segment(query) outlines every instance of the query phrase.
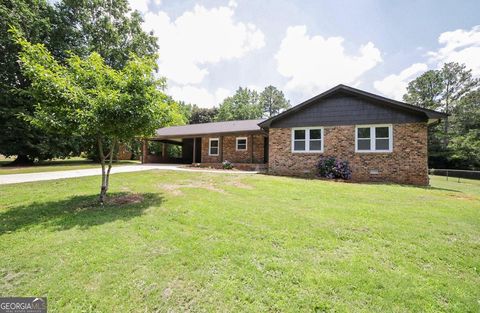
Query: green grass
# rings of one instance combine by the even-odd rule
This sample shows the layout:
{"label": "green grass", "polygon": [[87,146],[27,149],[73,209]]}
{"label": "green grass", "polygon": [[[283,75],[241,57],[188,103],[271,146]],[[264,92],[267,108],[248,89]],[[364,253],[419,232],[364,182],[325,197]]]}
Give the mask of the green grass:
{"label": "green grass", "polygon": [[49,312],[212,312],[347,312],[480,312],[480,183],[475,181],[447,181],[442,177],[433,177],[432,188],[369,184],[351,184],[258,175],[152,171],[112,175],[111,196],[134,193],[145,198],[141,203],[99,206],[95,204],[100,177],[94,177],[0,186],[0,295],[5,296],[48,296]]}
{"label": "green grass", "polygon": [[[59,171],[69,170],[84,169],[95,168],[100,167],[100,164],[84,158],[76,157],[75,158],[63,159],[56,159],[47,161],[43,161],[39,163],[32,166],[16,166],[18,167],[4,166],[14,160],[9,159],[8,162],[6,160],[0,161],[0,175],[14,174],[29,173],[46,172]],[[115,162],[114,166],[125,165],[139,164],[139,161],[131,160],[123,160]]]}

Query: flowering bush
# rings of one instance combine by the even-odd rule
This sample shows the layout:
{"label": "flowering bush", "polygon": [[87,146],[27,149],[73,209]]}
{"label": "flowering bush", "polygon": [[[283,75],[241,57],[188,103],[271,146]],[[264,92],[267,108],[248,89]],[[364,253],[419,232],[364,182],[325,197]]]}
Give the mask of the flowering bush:
{"label": "flowering bush", "polygon": [[348,161],[339,160],[334,157],[322,157],[319,162],[318,165],[319,176],[331,179],[344,179],[346,180],[351,179],[351,172]]}
{"label": "flowering bush", "polygon": [[233,169],[233,163],[229,162],[231,161],[226,160],[222,162],[223,169]]}

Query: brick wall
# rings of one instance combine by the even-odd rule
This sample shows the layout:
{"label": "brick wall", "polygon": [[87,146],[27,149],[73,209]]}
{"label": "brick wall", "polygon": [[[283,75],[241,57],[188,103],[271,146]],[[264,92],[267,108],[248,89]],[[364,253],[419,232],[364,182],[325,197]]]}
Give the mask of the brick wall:
{"label": "brick wall", "polygon": [[[316,174],[316,166],[321,156],[332,156],[349,161],[352,172],[352,181],[386,181],[400,183],[420,185],[428,185],[427,144],[427,123],[411,123],[407,124],[393,124],[393,153],[355,153],[355,126],[324,127],[324,153],[291,153],[291,128],[270,128],[269,133],[269,173],[279,175],[312,176]],[[378,174],[371,174],[371,170],[378,171]]]}
{"label": "brick wall", "polygon": [[[223,136],[223,160],[220,161],[221,155],[215,156],[209,156],[209,138],[221,138],[218,136],[202,137],[202,154],[201,159],[202,163],[220,163],[224,160],[228,160],[234,163],[264,163],[264,136],[260,134],[253,135],[240,133],[234,136]],[[236,151],[236,137],[247,137],[247,151]],[[252,147],[252,139],[253,141],[253,161],[251,156]]]}

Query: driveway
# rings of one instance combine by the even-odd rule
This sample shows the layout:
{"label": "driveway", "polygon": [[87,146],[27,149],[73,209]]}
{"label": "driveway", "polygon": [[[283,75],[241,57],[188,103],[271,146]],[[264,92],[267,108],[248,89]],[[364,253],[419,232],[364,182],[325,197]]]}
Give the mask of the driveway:
{"label": "driveway", "polygon": [[[96,168],[92,169],[85,169],[50,172],[45,172],[21,174],[16,174],[0,175],[0,185],[5,184],[12,184],[19,183],[40,181],[60,179],[102,175],[101,174],[101,168]],[[128,165],[115,167],[114,165],[111,170],[111,174],[152,170],[173,170],[178,171],[201,172],[221,173],[242,174],[253,174],[258,173],[253,171],[244,171],[218,170],[182,167],[184,165],[168,164],[150,164],[146,165]]]}

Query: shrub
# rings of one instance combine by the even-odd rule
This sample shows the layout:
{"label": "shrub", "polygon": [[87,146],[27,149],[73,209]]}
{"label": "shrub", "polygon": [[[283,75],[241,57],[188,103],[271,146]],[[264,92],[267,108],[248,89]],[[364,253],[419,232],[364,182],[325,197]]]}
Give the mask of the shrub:
{"label": "shrub", "polygon": [[229,162],[231,161],[226,160],[222,162],[223,169],[233,169],[234,165],[233,167],[233,163]]}
{"label": "shrub", "polygon": [[318,164],[318,176],[333,179],[344,179],[346,180],[351,179],[351,172],[348,161],[339,160],[334,157],[322,157]]}

